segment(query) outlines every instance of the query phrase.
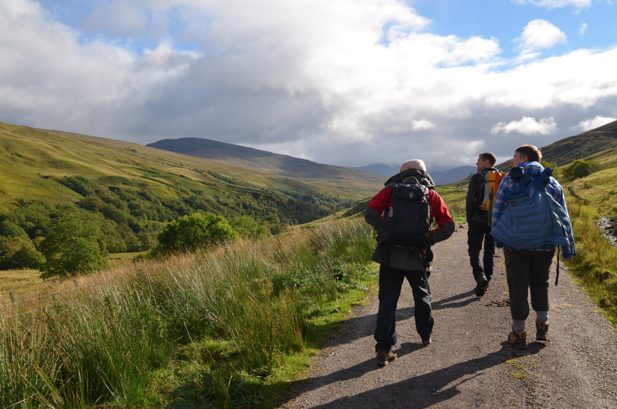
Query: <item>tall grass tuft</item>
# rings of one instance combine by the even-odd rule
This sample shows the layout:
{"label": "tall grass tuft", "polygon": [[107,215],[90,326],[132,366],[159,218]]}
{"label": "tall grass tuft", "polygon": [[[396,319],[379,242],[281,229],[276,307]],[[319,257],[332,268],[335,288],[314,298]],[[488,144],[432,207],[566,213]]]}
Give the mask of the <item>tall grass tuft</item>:
{"label": "tall grass tuft", "polygon": [[596,302],[606,313],[609,319],[617,326],[617,249],[604,237],[597,224],[598,214],[594,208],[580,203],[574,203],[569,206],[569,211],[572,219],[577,249],[577,254],[569,264],[571,270],[583,283],[585,287]]}
{"label": "tall grass tuft", "polygon": [[[57,294],[38,300],[21,303],[0,310],[0,407],[18,407],[85,408],[95,405],[112,404],[122,407],[151,406],[148,395],[156,373],[170,367],[189,348],[197,348],[200,372],[196,378],[201,380],[194,386],[203,405],[249,407],[255,402],[243,395],[242,378],[267,378],[283,356],[302,350],[305,346],[309,319],[319,312],[319,305],[334,299],[356,285],[361,274],[365,273],[373,243],[370,230],[364,223],[354,220],[329,224],[316,229],[304,229],[258,242],[240,242],[212,251],[177,256],[163,261],[145,261],[122,270],[111,271],[63,285]],[[172,400],[176,391],[171,388],[164,399]]]}

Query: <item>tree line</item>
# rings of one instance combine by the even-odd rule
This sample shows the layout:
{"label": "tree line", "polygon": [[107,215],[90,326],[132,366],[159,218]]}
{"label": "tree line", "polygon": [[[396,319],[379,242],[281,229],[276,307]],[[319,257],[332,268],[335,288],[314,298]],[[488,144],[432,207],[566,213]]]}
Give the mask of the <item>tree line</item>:
{"label": "tree line", "polygon": [[96,270],[105,264],[107,253],[147,251],[149,255],[156,256],[172,251],[191,250],[194,242],[202,246],[207,233],[212,235],[211,239],[216,243],[239,236],[252,238],[279,232],[291,224],[302,223],[322,217],[349,203],[340,199],[318,194],[300,195],[296,193],[254,189],[217,191],[197,190],[178,185],[174,189],[175,196],[164,195],[147,183],[119,177],[105,177],[94,180],[78,176],[66,176],[54,179],[61,185],[77,193],[80,198],[72,204],[56,204],[39,201],[18,200],[15,206],[0,213],[0,269],[25,268],[37,268],[42,270],[44,276],[71,274]]}

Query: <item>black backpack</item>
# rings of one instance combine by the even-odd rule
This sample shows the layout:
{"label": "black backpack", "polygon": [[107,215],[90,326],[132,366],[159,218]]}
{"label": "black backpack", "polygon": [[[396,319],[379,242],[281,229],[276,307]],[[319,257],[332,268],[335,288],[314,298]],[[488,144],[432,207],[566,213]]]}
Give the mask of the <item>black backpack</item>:
{"label": "black backpack", "polygon": [[382,242],[405,247],[424,248],[428,247],[428,233],[430,229],[430,208],[428,198],[429,188],[418,183],[412,183],[396,182],[386,185],[392,189],[392,206],[388,209],[382,231],[380,233],[380,238]]}

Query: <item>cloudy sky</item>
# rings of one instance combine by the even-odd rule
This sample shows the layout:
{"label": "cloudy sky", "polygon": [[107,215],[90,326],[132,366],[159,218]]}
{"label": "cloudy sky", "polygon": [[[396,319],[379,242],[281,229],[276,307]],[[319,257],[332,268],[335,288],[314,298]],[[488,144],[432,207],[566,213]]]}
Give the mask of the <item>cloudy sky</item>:
{"label": "cloudy sky", "polygon": [[129,0],[0,0],[0,121],[114,138],[146,144],[163,138],[202,137],[259,148],[331,164],[355,166],[378,162],[395,164],[409,158],[424,158],[432,168],[474,163],[478,152],[493,151],[504,161],[516,146],[527,142],[541,146],[615,120],[617,111],[617,0]]}

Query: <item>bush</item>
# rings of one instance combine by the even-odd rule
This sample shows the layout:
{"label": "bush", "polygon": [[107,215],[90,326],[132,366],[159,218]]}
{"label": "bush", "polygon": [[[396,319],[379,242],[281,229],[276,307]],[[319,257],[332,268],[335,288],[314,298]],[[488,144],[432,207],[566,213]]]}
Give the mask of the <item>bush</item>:
{"label": "bush", "polygon": [[224,243],[235,238],[236,234],[225,217],[209,213],[204,213],[198,212],[191,215],[183,216],[179,220],[169,223],[158,236],[158,245],[152,250],[152,255],[157,255],[189,251],[200,247],[216,245]]}
{"label": "bush", "polygon": [[239,216],[237,217],[232,217],[229,221],[235,232],[240,236],[244,238],[253,239],[261,238],[270,235],[270,229],[257,221],[253,218],[249,216]]}
{"label": "bush", "polygon": [[598,170],[599,166],[595,161],[589,160],[575,160],[574,162],[564,169],[564,175],[566,179],[572,181],[589,175],[594,172]]}
{"label": "bush", "polygon": [[106,260],[107,251],[101,239],[101,233],[95,224],[85,223],[73,214],[68,213],[57,220],[46,239],[41,244],[41,251],[47,260],[42,267],[44,277],[73,275],[79,273],[92,272],[102,267]]}
{"label": "bush", "polygon": [[7,237],[0,236],[0,269],[34,268],[39,268],[45,260],[44,256],[37,250],[32,242],[27,236]]}

